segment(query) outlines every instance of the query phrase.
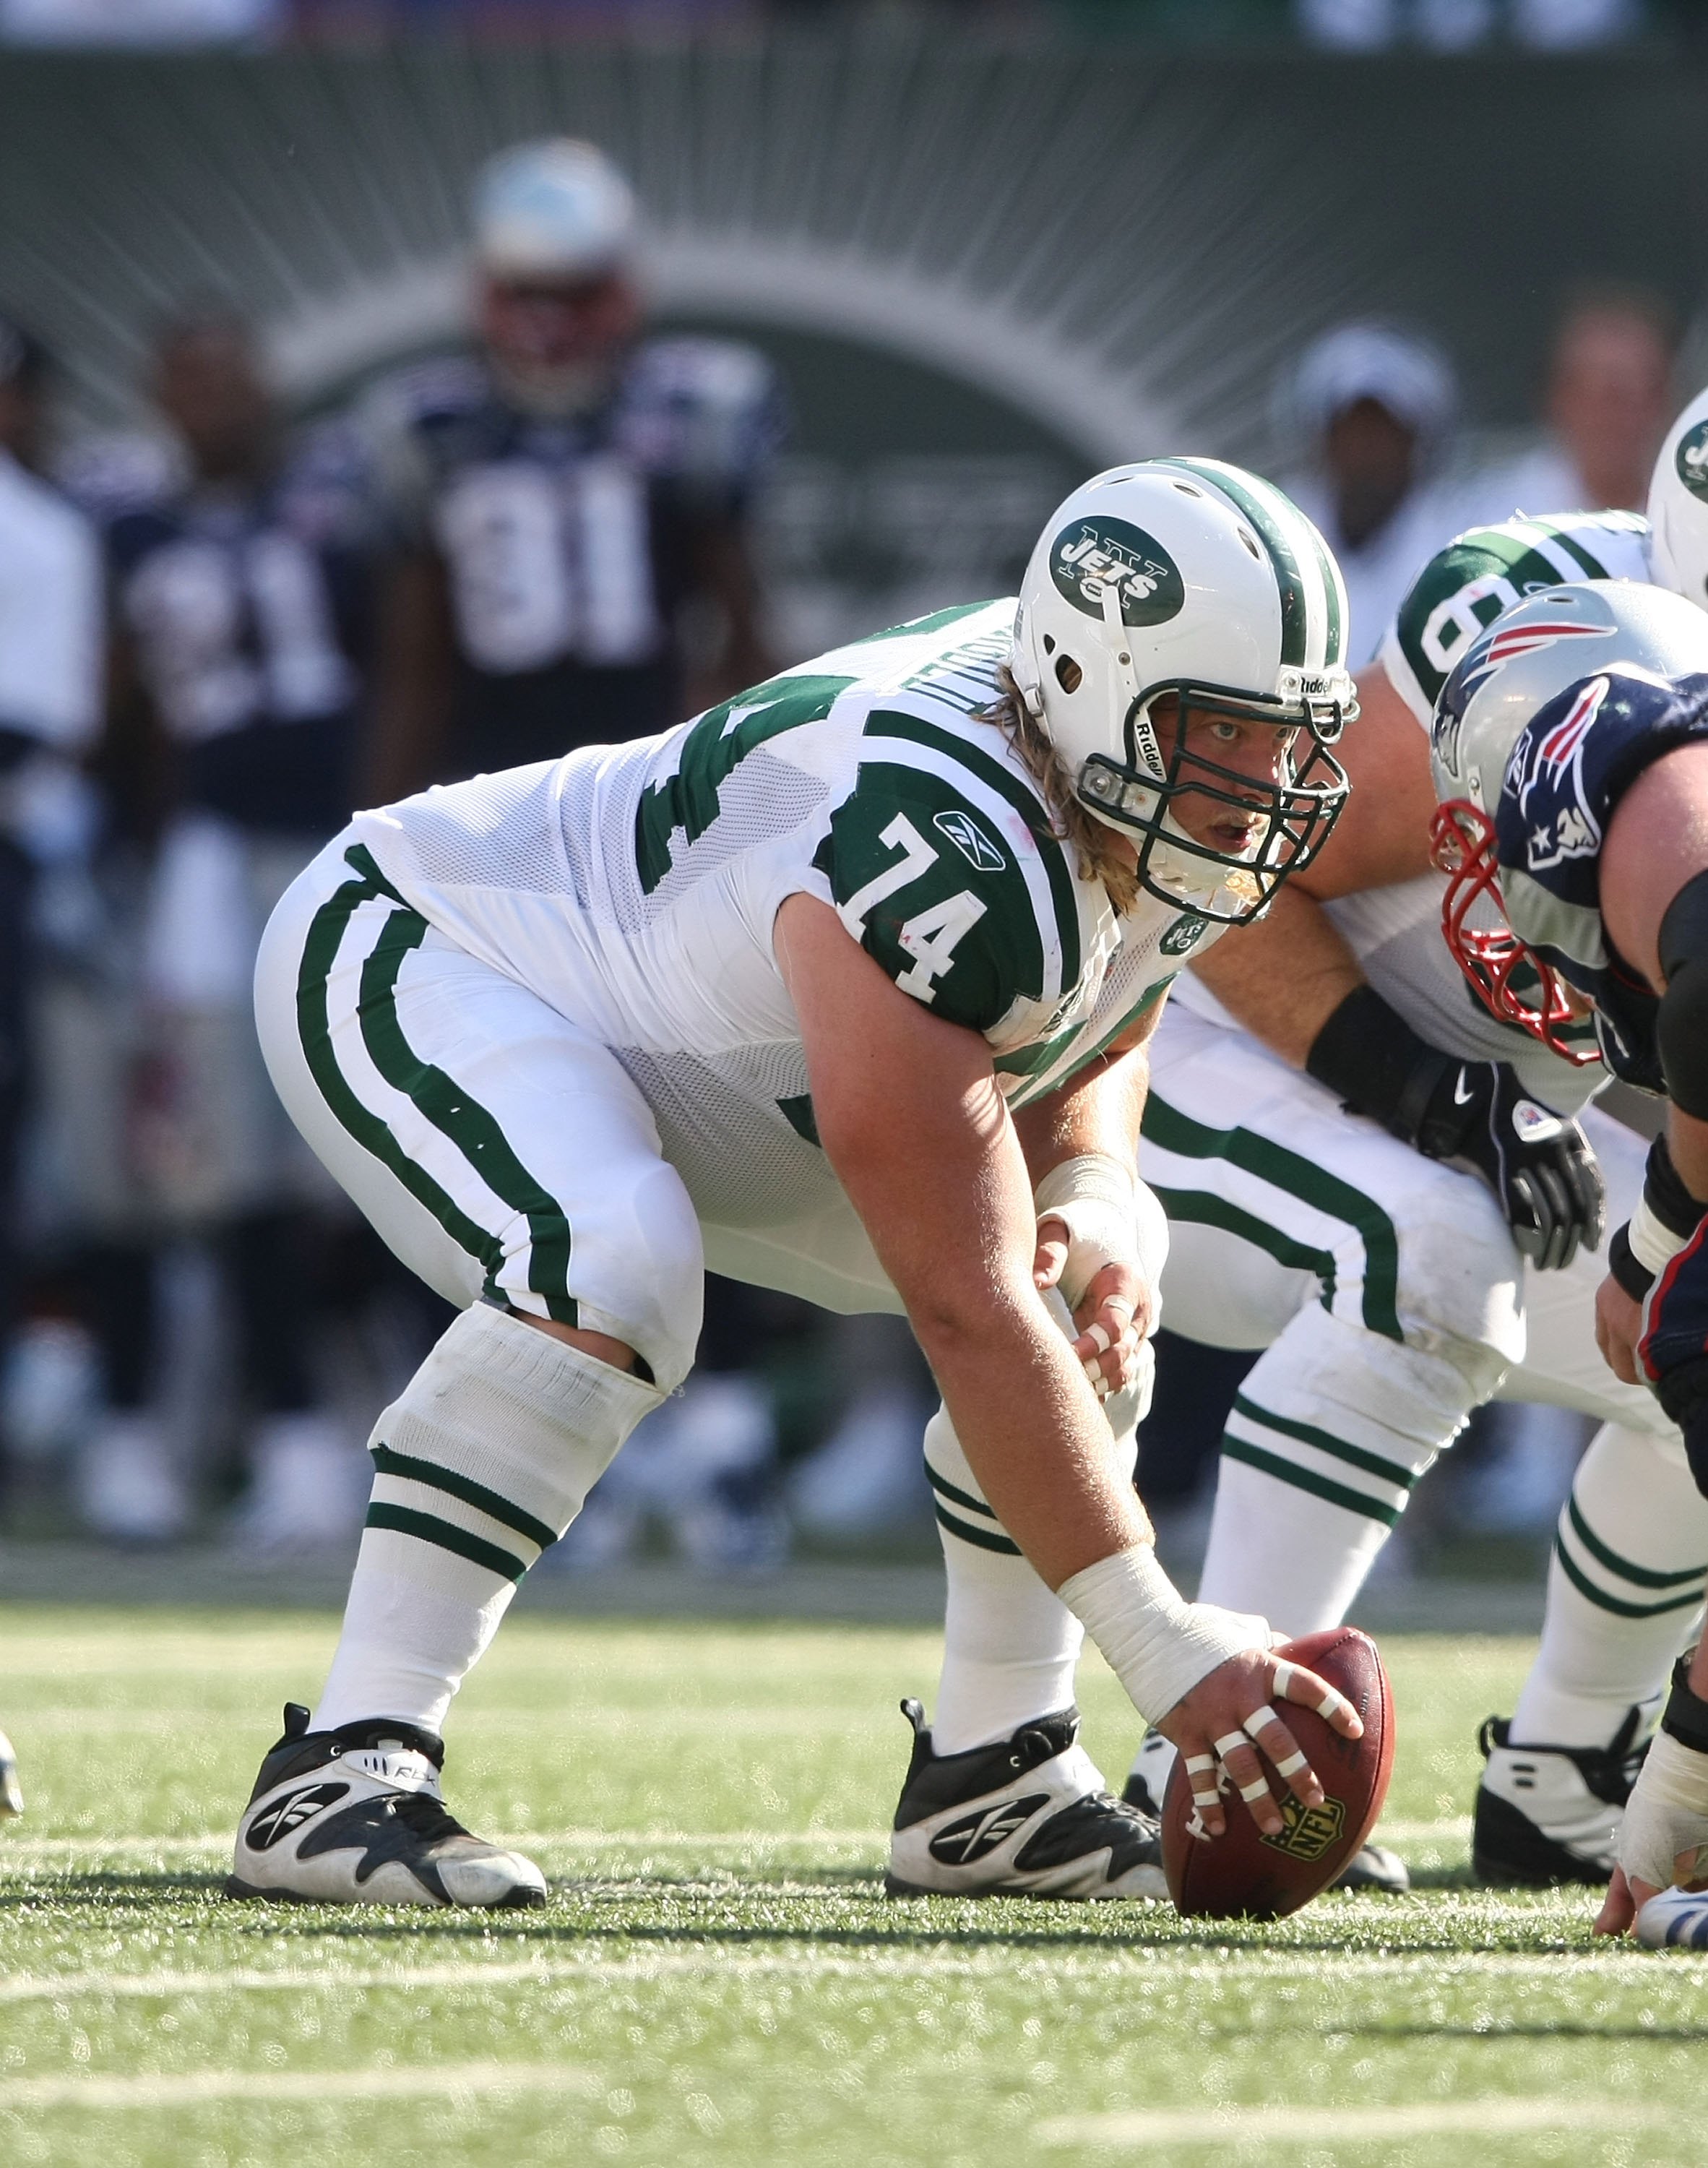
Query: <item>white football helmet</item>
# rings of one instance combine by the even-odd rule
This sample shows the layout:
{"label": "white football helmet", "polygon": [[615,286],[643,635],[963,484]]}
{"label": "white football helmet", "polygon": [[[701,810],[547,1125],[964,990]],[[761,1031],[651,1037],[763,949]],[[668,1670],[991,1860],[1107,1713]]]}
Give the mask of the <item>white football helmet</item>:
{"label": "white football helmet", "polygon": [[[1111,469],[1083,485],[1060,506],[1042,532],[1021,582],[1010,668],[1019,691],[1064,760],[1080,802],[1098,818],[1137,839],[1140,885],[1164,901],[1232,923],[1258,916],[1287,874],[1305,866],[1321,848],[1347,796],[1347,777],[1328,750],[1357,707],[1344,657],[1348,605],[1339,567],[1316,529],[1277,488],[1239,468],[1210,460],[1168,456]],[[1185,751],[1184,717],[1219,714],[1307,733],[1302,757],[1286,754],[1278,782],[1268,787]],[[1190,792],[1265,816],[1258,841],[1236,856],[1193,839],[1175,816],[1173,801]],[[1179,702],[1175,718],[1152,717],[1165,696]]]}
{"label": "white football helmet", "polygon": [[1442,912],[1445,941],[1473,988],[1494,1016],[1525,1029],[1567,1060],[1581,1065],[1599,1057],[1573,1030],[1584,1014],[1547,964],[1530,951],[1512,928],[1501,891],[1495,818],[1514,753],[1530,723],[1548,705],[1577,691],[1582,698],[1547,734],[1560,736],[1560,759],[1572,757],[1578,724],[1586,730],[1607,692],[1607,672],[1661,683],[1708,670],[1708,613],[1661,587],[1626,581],[1595,581],[1544,588],[1505,610],[1461,654],[1438,696],[1432,724],[1432,768],[1439,806],[1430,829],[1433,861],[1449,879]]}
{"label": "white football helmet", "polygon": [[629,183],[610,159],[591,143],[568,138],[549,138],[515,146],[485,162],[475,179],[473,209],[476,252],[483,268],[494,277],[572,280],[612,269],[627,260],[634,247],[637,221],[635,200]]}
{"label": "white football helmet", "polygon": [[1708,608],[1708,390],[1693,400],[1675,421],[1658,457],[1647,498],[1647,514],[1651,527],[1650,565],[1655,581],[1701,608]]}

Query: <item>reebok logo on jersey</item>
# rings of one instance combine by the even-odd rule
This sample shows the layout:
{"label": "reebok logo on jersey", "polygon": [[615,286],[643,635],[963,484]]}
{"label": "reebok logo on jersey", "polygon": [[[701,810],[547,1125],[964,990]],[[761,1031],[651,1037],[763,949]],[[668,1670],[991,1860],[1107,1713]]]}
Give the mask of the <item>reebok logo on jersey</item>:
{"label": "reebok logo on jersey", "polygon": [[1008,863],[1004,854],[970,815],[958,809],[938,812],[932,824],[947,838],[977,871],[989,873],[1003,869]]}
{"label": "reebok logo on jersey", "polygon": [[1693,496],[1708,502],[1708,419],[1689,430],[1679,442],[1676,456],[1676,470],[1679,479]]}
{"label": "reebok logo on jersey", "polygon": [[941,1830],[929,1842],[931,1855],[947,1865],[967,1865],[984,1857],[1023,1828],[1038,1809],[1050,1804],[1048,1793],[1038,1793],[980,1809]]}
{"label": "reebok logo on jersey", "polygon": [[1127,626],[1150,626],[1172,619],[1185,606],[1186,592],[1182,577],[1169,554],[1155,539],[1130,522],[1106,518],[1078,520],[1058,532],[1051,547],[1050,566],[1053,583],[1063,598],[1089,617],[1102,620],[1106,593],[1112,591],[1118,596],[1120,619]]}
{"label": "reebok logo on jersey", "polygon": [[258,1815],[246,1833],[245,1842],[254,1851],[265,1850],[291,1835],[327,1807],[344,1798],[351,1788],[343,1783],[321,1783],[287,1795]]}

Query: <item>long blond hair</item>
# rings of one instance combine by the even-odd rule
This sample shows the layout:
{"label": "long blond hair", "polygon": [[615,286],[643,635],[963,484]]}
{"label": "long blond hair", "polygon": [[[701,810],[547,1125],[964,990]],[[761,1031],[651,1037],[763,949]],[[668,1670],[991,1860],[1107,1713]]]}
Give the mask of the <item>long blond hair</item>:
{"label": "long blond hair", "polygon": [[1074,790],[1073,779],[1041,720],[1032,714],[1006,666],[999,669],[1000,698],[978,718],[1000,730],[1039,788],[1058,837],[1073,845],[1078,855],[1080,878],[1101,881],[1117,916],[1125,914],[1135,906],[1141,893],[1134,863],[1121,849],[1119,838],[1083,805]]}

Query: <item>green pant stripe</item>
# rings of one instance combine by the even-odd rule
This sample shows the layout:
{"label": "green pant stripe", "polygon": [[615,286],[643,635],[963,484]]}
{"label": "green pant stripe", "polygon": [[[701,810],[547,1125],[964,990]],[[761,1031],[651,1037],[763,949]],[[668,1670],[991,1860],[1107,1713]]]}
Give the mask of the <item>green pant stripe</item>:
{"label": "green pant stripe", "polygon": [[941,1503],[935,1501],[936,1518],[942,1527],[958,1538],[973,1546],[1001,1554],[1019,1557],[1023,1555],[1019,1546],[1005,1535],[963,1522],[947,1512]]}
{"label": "green pant stripe", "polygon": [[1612,1550],[1593,1533],[1583,1517],[1574,1496],[1568,1496],[1567,1510],[1570,1526],[1586,1550],[1605,1570],[1639,1587],[1658,1590],[1682,1587],[1692,1582],[1699,1593],[1708,1575],[1708,1565],[1678,1571],[1663,1572],[1639,1567]]}
{"label": "green pant stripe", "polygon": [[1142,1133],[1160,1148],[1184,1157],[1223,1160],[1299,1198],[1302,1203],[1359,1230],[1365,1252],[1363,1321],[1366,1327],[1395,1341],[1403,1338],[1398,1319],[1398,1239],[1392,1220],[1374,1199],[1298,1154],[1243,1128],[1217,1130],[1190,1119],[1162,1100],[1153,1087],[1144,1109]]}
{"label": "green pant stripe", "polygon": [[1368,1474],[1409,1490],[1417,1480],[1415,1470],[1350,1443],[1313,1426],[1278,1416],[1256,1405],[1243,1394],[1235,1393],[1233,1408],[1251,1421],[1273,1431],[1312,1446]]}
{"label": "green pant stripe", "polygon": [[1339,1485],[1267,1453],[1230,1434],[1224,1434],[1221,1448],[1223,1458],[1242,1462],[1282,1482],[1286,1483],[1339,1506],[1392,1528],[1399,1518],[1403,1506],[1387,1506],[1366,1495]]}
{"label": "green pant stripe", "polygon": [[427,922],[406,906],[362,846],[353,846],[345,854],[357,878],[342,885],[316,916],[305,946],[297,991],[299,1034],[310,1072],[332,1113],[359,1145],[380,1161],[484,1270],[486,1292],[502,1301],[496,1278],[503,1262],[502,1244],[464,1211],[430,1175],[405,1153],[386,1123],[362,1103],[343,1077],[332,1051],[326,985],[350,919],[361,905],[383,896],[398,905],[362,970],[358,1015],[363,1041],[380,1074],[448,1137],[505,1204],[528,1214],[531,1241],[529,1285],[545,1297],[548,1312],[558,1323],[577,1324],[577,1310],[567,1286],[570,1233],[562,1212],[515,1159],[492,1117],[468,1100],[448,1076],[416,1057],[396,1024],[394,990],[403,959],[424,938]]}
{"label": "green pant stripe", "polygon": [[968,1510],[993,1520],[998,1517],[988,1505],[950,1483],[936,1471],[927,1458],[924,1464],[929,1484],[940,1496]]}
{"label": "green pant stripe", "polygon": [[378,1474],[408,1479],[438,1490],[480,1511],[544,1549],[557,1541],[558,1532],[481,1484],[439,1465],[397,1452],[380,1443],[369,1448]]}
{"label": "green pant stripe", "polygon": [[1322,1283],[1323,1305],[1332,1306],[1335,1288],[1334,1261],[1331,1252],[1304,1245],[1225,1199],[1209,1193],[1171,1188],[1152,1183],[1152,1188],[1170,1221],[1214,1226],[1265,1251],[1286,1268],[1308,1272]]}
{"label": "green pant stripe", "polygon": [[1669,1613],[1692,1610],[1702,1602],[1700,1591],[1650,1605],[1632,1604],[1607,1595],[1591,1582],[1569,1555],[1560,1536],[1557,1533],[1553,1554],[1573,1586],[1590,1602],[1616,1616],[1636,1619],[1658,1617]]}
{"label": "green pant stripe", "polygon": [[400,1533],[458,1554],[506,1580],[519,1583],[528,1570],[527,1564],[506,1550],[435,1516],[377,1501],[369,1506],[364,1526]]}

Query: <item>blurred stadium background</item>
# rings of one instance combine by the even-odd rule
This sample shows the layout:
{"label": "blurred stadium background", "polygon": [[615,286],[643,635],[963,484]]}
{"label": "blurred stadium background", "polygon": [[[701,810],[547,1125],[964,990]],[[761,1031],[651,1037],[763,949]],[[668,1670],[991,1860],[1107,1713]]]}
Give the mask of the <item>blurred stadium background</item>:
{"label": "blurred stadium background", "polygon": [[[172,481],[178,450],[150,402],[163,326],[215,316],[252,324],[276,401],[293,423],[336,422],[405,368],[470,337],[469,189],[482,161],[518,141],[562,134],[597,143],[634,183],[650,332],[737,341],[769,361],[788,419],[735,511],[757,580],[762,646],[783,661],[949,602],[1007,591],[1048,507],[1082,475],[1116,459],[1186,444],[1330,492],[1313,466],[1334,398],[1374,400],[1410,434],[1414,467],[1363,553],[1371,594],[1408,518],[1412,563],[1459,525],[1570,470],[1622,504],[1673,409],[1708,375],[1708,34],[1693,0],[1013,0],[1011,4],[511,4],[501,0],[0,0],[0,312],[50,357],[45,475],[98,529]],[[172,1150],[170,1071],[199,1058],[188,1038],[163,1049],[146,982],[173,773],[140,755],[129,697],[112,681],[83,745],[81,810],[22,837],[34,889],[22,1176],[5,1232],[16,1313],[0,1380],[4,1584],[40,1591],[88,1540],[343,1556],[373,1410],[434,1323],[331,1206],[311,1198],[287,1234],[197,1202],[194,1180],[139,1181],[130,1161]],[[785,1304],[732,1301],[718,1324],[713,1383],[634,1458],[634,1483],[567,1563],[589,1573],[676,1545],[708,1573],[777,1567],[792,1547],[879,1560],[935,1557],[915,1451],[925,1380],[888,1328],[831,1328]],[[1582,1437],[1569,1421],[1487,1421],[1421,1495],[1390,1575],[1537,1560]],[[1186,1551],[1204,1505],[1230,1367],[1173,1342],[1140,1473]],[[242,1343],[295,1257],[312,1296],[313,1379],[279,1399],[319,1428],[270,1428]],[[1300,360],[1339,326],[1394,326],[1436,391],[1358,348],[1341,391],[1313,393]],[[689,662],[729,632],[689,616]]]}

